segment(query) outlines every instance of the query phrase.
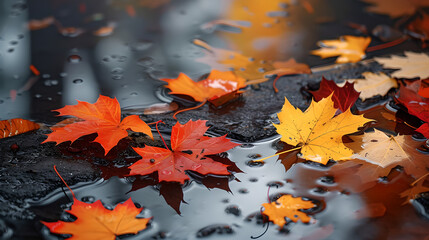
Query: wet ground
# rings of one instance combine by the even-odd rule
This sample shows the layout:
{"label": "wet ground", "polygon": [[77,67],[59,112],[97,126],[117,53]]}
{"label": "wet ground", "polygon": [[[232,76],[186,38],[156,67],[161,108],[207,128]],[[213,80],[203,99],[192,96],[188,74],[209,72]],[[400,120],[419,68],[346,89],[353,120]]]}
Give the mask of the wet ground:
{"label": "wet ground", "polygon": [[[327,167],[299,160],[295,153],[267,160],[264,164],[251,164],[250,159],[272,155],[287,146],[280,143],[271,122],[277,122],[276,113],[280,110],[286,95],[294,106],[305,109],[311,101],[311,95],[306,91],[317,89],[322,76],[339,81],[345,78],[359,78],[364,71],[379,72],[383,67],[370,60],[362,63],[333,66],[335,58],[323,59],[308,54],[310,50],[317,49],[317,40],[337,38],[341,35],[358,34],[357,30],[347,26],[348,21],[362,24],[371,29],[380,24],[394,26],[396,22],[390,17],[363,12],[365,4],[357,0],[301,1],[272,1],[268,4],[240,1],[177,0],[167,1],[92,1],[42,0],[38,1],[4,0],[0,5],[0,119],[25,118],[44,124],[41,130],[0,140],[0,239],[59,239],[39,222],[71,219],[61,211],[71,205],[70,196],[53,170],[54,164],[81,201],[90,202],[100,199],[106,206],[113,206],[131,197],[135,203],[146,208],[140,216],[153,218],[148,228],[137,235],[120,239],[248,239],[263,233],[267,224],[260,213],[261,204],[286,193],[306,197],[318,206],[307,211],[313,219],[310,224],[292,223],[281,229],[272,224],[261,239],[421,239],[428,235],[428,199],[423,197],[405,206],[397,195],[413,180],[398,168],[363,192],[353,191],[354,186],[338,181],[339,177],[328,171],[332,164]],[[174,121],[172,113],[148,114],[147,108],[156,104],[162,108],[176,104],[182,108],[196,105],[192,101],[168,95],[158,78],[175,78],[181,71],[196,79],[215,68],[230,69],[221,64],[204,60],[208,53],[204,48],[195,44],[196,38],[214,47],[233,50],[257,61],[283,61],[292,57],[311,66],[314,74],[283,77],[277,83],[278,93],[274,93],[271,81],[247,87],[241,97],[219,109],[207,104],[199,109],[177,115],[181,124],[190,119],[207,119],[211,127],[210,134],[227,136],[243,144],[224,155],[237,165],[230,177],[209,176],[204,177],[192,172],[192,179],[183,186],[155,184],[150,178],[126,177],[128,166],[140,158],[129,146],[141,146],[149,140],[135,133],[123,141],[106,157],[98,144],[90,143],[94,136],[86,137],[72,144],[40,144],[50,131],[47,127],[61,120],[51,110],[81,101],[94,102],[100,94],[116,97],[125,113],[141,114],[143,120],[150,122],[162,119],[167,124],[159,126],[167,139]],[[354,111],[366,111],[396,113],[397,107],[389,107],[393,94],[392,90],[386,97],[378,96],[364,102],[358,100]],[[366,58],[405,51],[423,51],[420,42],[411,39],[395,47],[369,53]],[[380,119],[379,128],[394,132],[413,132],[405,126],[398,127],[376,114],[373,118]],[[366,213],[368,204],[382,202],[387,209],[384,215],[376,216]],[[413,139],[416,148],[424,149],[414,154],[421,158],[428,157],[423,139]],[[242,27],[233,27],[223,24],[212,24],[217,19],[242,20]],[[246,11],[255,13],[257,18],[247,19],[241,15],[244,3]],[[28,69],[31,64],[41,73],[38,77]],[[304,2],[309,3],[317,11],[311,12]],[[246,27],[250,22],[254,28],[249,31]],[[370,45],[382,43],[379,38]],[[162,144],[157,137],[156,144]]]}

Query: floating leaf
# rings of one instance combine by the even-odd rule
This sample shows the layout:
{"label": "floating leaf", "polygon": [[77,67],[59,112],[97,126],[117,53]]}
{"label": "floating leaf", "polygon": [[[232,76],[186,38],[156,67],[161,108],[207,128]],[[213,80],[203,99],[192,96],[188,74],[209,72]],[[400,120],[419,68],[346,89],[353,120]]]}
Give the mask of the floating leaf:
{"label": "floating leaf", "polygon": [[141,213],[142,208],[136,208],[131,198],[121,204],[118,204],[113,210],[109,210],[104,207],[100,200],[90,204],[82,202],[74,198],[74,202],[70,210],[65,211],[75,216],[77,220],[73,222],[66,222],[62,221],[54,222],[41,222],[49,228],[52,233],[63,234],[70,234],[74,235],[70,239],[79,239],[94,240],[98,239],[109,240],[115,240],[117,236],[128,234],[136,234],[140,231],[146,228],[150,218],[137,218],[135,217]]}
{"label": "floating leaf", "polygon": [[63,126],[55,126],[51,128],[53,132],[49,134],[47,139],[42,143],[51,142],[56,142],[57,144],[68,141],[73,142],[82,136],[97,133],[98,135],[94,141],[100,143],[104,149],[106,154],[123,138],[129,135],[127,131],[129,129],[136,132],[141,132],[153,138],[150,127],[136,115],[127,116],[121,122],[121,111],[120,106],[116,98],[114,99],[100,95],[96,103],[92,104],[87,102],[78,101],[78,105],[69,105],[60,109],[54,110],[60,113],[58,116],[72,115],[83,120],[84,121],[77,122]]}
{"label": "floating leaf", "polygon": [[241,144],[234,143],[226,139],[226,135],[221,137],[208,137],[203,135],[208,129],[205,120],[200,120],[194,121],[190,120],[184,125],[177,123],[173,126],[171,134],[171,150],[164,148],[146,146],[143,148],[133,148],[137,153],[142,156],[142,159],[130,166],[130,175],[146,175],[154,172],[158,172],[158,178],[160,182],[164,181],[171,182],[178,182],[182,183],[190,177],[184,172],[187,170],[198,172],[204,175],[209,174],[226,175],[230,174],[227,169],[227,165],[212,160],[208,155],[212,155],[224,152]]}
{"label": "floating leaf", "polygon": [[284,195],[278,199],[274,202],[268,203],[263,203],[262,205],[264,208],[263,214],[267,215],[271,221],[278,226],[283,227],[286,222],[285,217],[286,217],[294,222],[298,222],[300,220],[305,223],[307,223],[312,219],[305,213],[298,210],[309,209],[316,206],[310,201],[306,201],[299,197],[295,198],[291,195]]}
{"label": "floating leaf", "polygon": [[342,141],[342,136],[356,132],[358,129],[371,120],[363,117],[363,115],[353,115],[348,108],[345,112],[335,116],[337,110],[334,106],[332,99],[332,95],[317,102],[313,101],[307,110],[303,112],[291,105],[289,101],[285,97],[285,103],[281,111],[278,115],[280,122],[278,125],[274,124],[279,134],[282,135],[281,140],[287,144],[295,146],[299,145],[301,149],[302,158],[316,162],[326,164],[330,159],[337,160],[344,160],[348,159],[352,156],[353,151],[345,146]]}
{"label": "floating leaf", "polygon": [[373,5],[366,8],[367,11],[379,14],[385,14],[390,16],[393,18],[399,17],[405,15],[410,15],[414,14],[419,7],[429,7],[429,2],[426,0],[360,0]]}
{"label": "floating leaf", "polygon": [[383,73],[362,72],[365,79],[347,79],[348,83],[349,82],[355,83],[354,88],[361,93],[359,97],[363,100],[379,95],[383,96],[387,94],[390,89],[398,87],[397,81]]}

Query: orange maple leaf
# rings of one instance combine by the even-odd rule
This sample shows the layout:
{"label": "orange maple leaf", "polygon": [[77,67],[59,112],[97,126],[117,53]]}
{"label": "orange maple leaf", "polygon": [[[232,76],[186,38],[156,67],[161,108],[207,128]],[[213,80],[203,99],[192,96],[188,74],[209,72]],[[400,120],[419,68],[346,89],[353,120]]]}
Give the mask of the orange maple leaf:
{"label": "orange maple leaf", "polygon": [[221,98],[226,95],[233,95],[233,97],[241,93],[237,90],[246,86],[244,78],[238,76],[231,71],[221,72],[223,71],[212,70],[207,78],[199,82],[195,82],[184,73],[179,74],[178,78],[172,79],[160,79],[168,83],[166,87],[173,91],[169,94],[182,94],[190,96],[196,101],[201,102],[209,101],[216,105],[220,105],[226,101],[221,101],[220,103],[214,100]]}
{"label": "orange maple leaf", "polygon": [[53,222],[41,222],[49,228],[52,233],[63,234],[72,234],[73,236],[67,239],[74,240],[84,239],[87,240],[96,240],[100,239],[107,240],[115,240],[117,236],[127,234],[136,234],[140,231],[146,228],[150,218],[135,218],[141,212],[142,208],[137,208],[130,198],[122,204],[118,204],[113,210],[109,210],[104,207],[100,200],[90,204],[77,200],[75,197],[71,210],[65,211],[77,217],[77,220],[73,222],[65,222],[61,221]]}
{"label": "orange maple leaf", "polygon": [[267,215],[271,221],[273,221],[277,226],[283,227],[286,222],[285,217],[286,217],[296,223],[299,219],[304,223],[308,223],[311,218],[305,213],[298,210],[303,209],[310,209],[316,206],[310,201],[306,201],[299,197],[295,198],[291,195],[284,195],[278,199],[274,202],[268,203],[263,203],[262,205],[264,209],[263,213]]}
{"label": "orange maple leaf", "polygon": [[322,48],[315,50],[311,51],[311,54],[321,56],[319,57],[325,58],[339,56],[335,62],[339,63],[358,62],[365,57],[365,51],[371,41],[370,37],[343,36],[342,36],[339,40],[327,40],[321,41],[317,44]]}
{"label": "orange maple leaf", "polygon": [[69,105],[53,111],[61,113],[58,116],[72,115],[84,121],[77,122],[63,126],[55,126],[51,128],[53,132],[49,134],[47,139],[41,143],[52,142],[56,142],[57,144],[68,141],[73,142],[82,136],[97,133],[98,135],[94,141],[100,143],[106,152],[106,154],[124,137],[128,136],[127,130],[130,129],[135,132],[141,132],[153,138],[150,127],[136,115],[127,116],[121,122],[121,111],[120,106],[116,98],[113,99],[105,96],[100,95],[96,103],[92,104],[87,102],[79,101],[77,105]]}
{"label": "orange maple leaf", "polygon": [[20,134],[30,131],[35,130],[40,128],[39,124],[35,123],[31,121],[22,119],[21,118],[18,118],[14,119],[4,120],[0,121],[0,139],[3,138],[14,136]]}

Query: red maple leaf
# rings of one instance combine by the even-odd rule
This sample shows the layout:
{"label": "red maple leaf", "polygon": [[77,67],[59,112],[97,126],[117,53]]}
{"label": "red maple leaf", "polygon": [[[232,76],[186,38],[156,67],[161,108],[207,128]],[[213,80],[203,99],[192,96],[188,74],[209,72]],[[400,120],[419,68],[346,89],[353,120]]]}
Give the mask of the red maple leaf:
{"label": "red maple leaf", "polygon": [[408,86],[401,85],[400,90],[399,97],[396,99],[401,103],[407,108],[409,113],[417,117],[426,123],[422,124],[416,131],[421,133],[427,138],[429,138],[429,98],[426,98],[419,95],[418,92],[421,86],[421,81],[415,81],[413,82],[406,85]]}
{"label": "red maple leaf", "polygon": [[334,107],[340,109],[343,113],[354,104],[359,97],[360,93],[354,89],[354,83],[346,82],[344,86],[340,87],[332,80],[328,80],[322,76],[322,81],[321,81],[319,90],[315,91],[310,91],[316,101],[320,101],[320,100],[329,96],[333,92],[332,99],[334,103]]}
{"label": "red maple leaf", "polygon": [[121,122],[121,111],[120,106],[116,98],[113,99],[105,96],[100,96],[96,103],[92,104],[87,102],[78,101],[78,105],[69,105],[53,111],[61,113],[58,116],[72,115],[84,121],[75,122],[64,126],[59,125],[52,127],[53,132],[49,134],[47,139],[41,143],[52,142],[56,142],[57,144],[68,141],[73,142],[82,136],[97,133],[98,135],[94,141],[100,143],[107,154],[120,140],[128,135],[127,129],[137,132],[141,132],[153,138],[150,127],[136,115],[127,116]]}
{"label": "red maple leaf", "polygon": [[223,164],[215,161],[207,156],[224,152],[241,144],[234,143],[226,139],[226,135],[219,137],[208,137],[203,135],[209,127],[206,126],[206,120],[200,120],[194,121],[190,120],[184,125],[177,123],[173,126],[171,136],[171,150],[163,148],[147,146],[143,148],[133,148],[137,153],[142,156],[142,159],[130,166],[130,175],[146,175],[157,171],[159,181],[176,182],[184,183],[184,181],[189,179],[185,172],[186,170],[190,170],[204,174],[209,174],[226,175],[230,174],[227,169],[228,165]]}

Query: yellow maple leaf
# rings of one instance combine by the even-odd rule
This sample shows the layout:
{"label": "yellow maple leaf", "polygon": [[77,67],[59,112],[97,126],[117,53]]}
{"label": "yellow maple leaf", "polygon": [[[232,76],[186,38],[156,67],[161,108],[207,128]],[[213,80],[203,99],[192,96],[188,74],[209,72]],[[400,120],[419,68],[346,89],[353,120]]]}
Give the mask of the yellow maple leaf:
{"label": "yellow maple leaf", "polygon": [[296,108],[285,98],[285,103],[281,111],[278,115],[280,122],[278,125],[274,124],[279,134],[282,135],[281,140],[290,145],[296,146],[299,145],[301,149],[302,158],[316,162],[326,164],[330,159],[337,160],[344,160],[348,159],[352,156],[353,151],[345,146],[342,141],[342,136],[348,134],[355,132],[366,123],[373,120],[364,118],[363,115],[353,115],[349,109],[339,115],[335,116],[337,110],[334,106],[332,99],[332,95],[317,102],[313,100],[308,109],[304,112]]}
{"label": "yellow maple leaf", "polygon": [[296,222],[300,219],[302,222],[307,223],[312,219],[305,213],[297,210],[304,209],[310,209],[316,206],[310,201],[306,201],[299,197],[295,198],[291,195],[284,195],[278,199],[274,202],[268,203],[263,203],[262,205],[264,209],[263,213],[268,216],[270,220],[274,222],[277,226],[283,227],[286,222],[284,217],[286,217],[295,222]]}
{"label": "yellow maple leaf", "polygon": [[364,133],[364,136],[349,136],[354,142],[348,145],[354,149],[355,147],[363,149],[359,151],[357,157],[361,159],[380,166],[384,168],[392,164],[409,158],[408,154],[404,150],[402,147],[405,143],[405,139],[404,136],[388,136],[380,130],[374,129],[374,132]]}
{"label": "yellow maple leaf", "polygon": [[357,62],[365,57],[365,51],[371,41],[371,37],[358,37],[346,35],[347,36],[343,36],[338,40],[324,40],[319,42],[318,45],[322,48],[315,50],[311,51],[311,54],[321,56],[319,57],[325,58],[339,56],[336,60],[337,63]]}

